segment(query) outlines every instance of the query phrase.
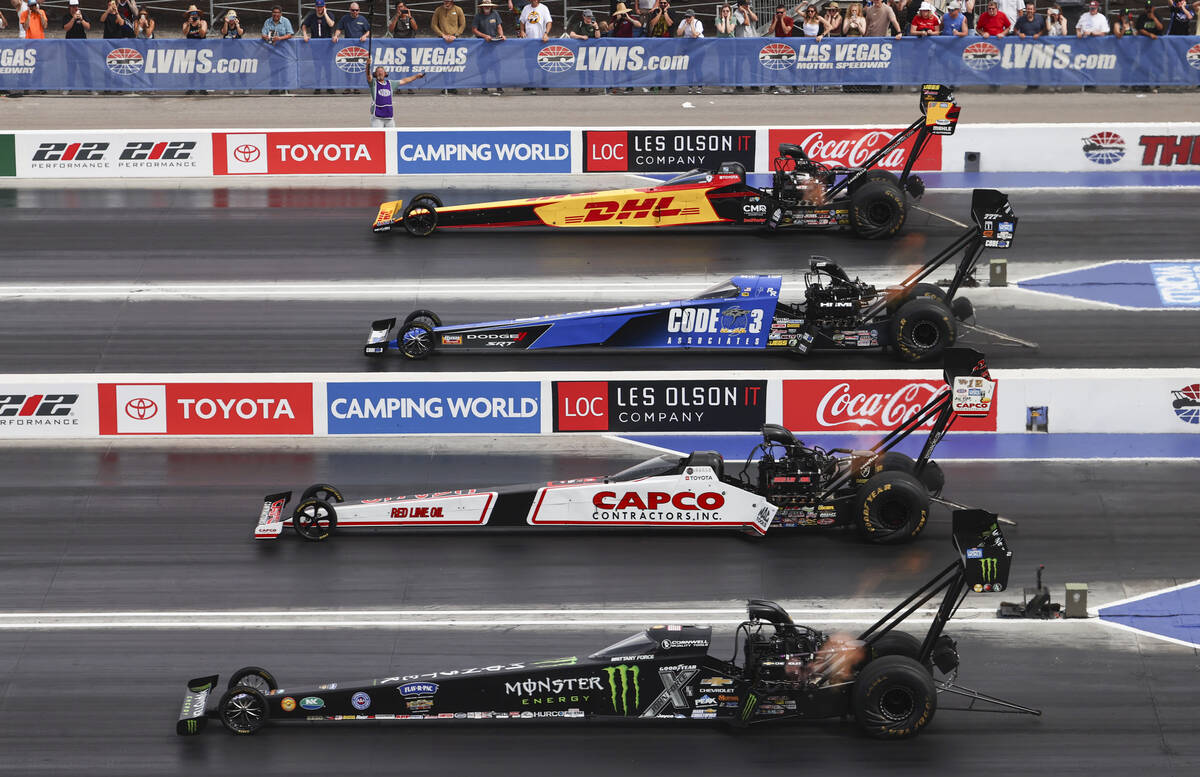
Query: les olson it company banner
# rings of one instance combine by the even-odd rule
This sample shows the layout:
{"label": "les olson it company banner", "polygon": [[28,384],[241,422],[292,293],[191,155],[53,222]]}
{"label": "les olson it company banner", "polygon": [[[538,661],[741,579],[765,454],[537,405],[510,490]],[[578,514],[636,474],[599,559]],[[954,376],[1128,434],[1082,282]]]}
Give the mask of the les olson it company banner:
{"label": "les olson it company banner", "polygon": [[100,415],[99,430],[101,435],[310,435],[313,431],[313,392],[311,383],[195,383],[127,384],[103,383],[97,385]]}

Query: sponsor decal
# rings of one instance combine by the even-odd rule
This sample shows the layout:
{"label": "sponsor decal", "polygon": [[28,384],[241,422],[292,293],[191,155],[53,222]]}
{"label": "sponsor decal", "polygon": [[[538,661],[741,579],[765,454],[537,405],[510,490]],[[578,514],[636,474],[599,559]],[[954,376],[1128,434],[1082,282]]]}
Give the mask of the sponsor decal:
{"label": "sponsor decal", "polygon": [[966,66],[977,71],[987,71],[999,65],[1002,69],[1021,70],[1058,70],[1071,71],[1112,70],[1117,67],[1117,55],[1109,53],[1075,53],[1071,43],[1032,43],[1005,41],[1001,49],[989,42],[984,41],[970,44],[963,49],[962,59]]}
{"label": "sponsor decal", "polygon": [[761,47],[758,56],[760,65],[766,69],[780,71],[789,69],[804,70],[885,69],[890,66],[892,59],[892,44],[888,42],[845,42],[803,45],[796,48],[786,43],[772,42]]}
{"label": "sponsor decal", "polygon": [[1190,46],[1185,55],[1185,60],[1190,67],[1194,69],[1200,70],[1200,43]]}
{"label": "sponsor decal", "polygon": [[621,664],[616,666],[605,667],[613,712],[629,716],[632,703],[632,710],[636,713],[640,707],[640,667],[636,665]]}
{"label": "sponsor decal", "polygon": [[968,559],[983,559],[983,550],[980,548],[967,548],[964,556]]}
{"label": "sponsor decal", "polygon": [[730,678],[724,677],[711,677],[707,678],[704,678],[699,681],[701,685],[712,686],[728,686],[732,685],[734,681]]}
{"label": "sponsor decal", "polygon": [[131,75],[140,73],[143,68],[144,62],[142,54],[137,50],[129,48],[115,48],[106,55],[105,62],[108,69],[116,75]]}
{"label": "sponsor decal", "polygon": [[[900,378],[833,380],[829,379],[787,380],[783,382],[784,425],[797,432],[824,431],[889,431],[915,413],[937,394],[945,390],[945,384],[938,380],[912,380]],[[984,417],[961,417],[955,423],[955,431],[995,431],[997,412]],[[993,409],[998,406],[998,389],[993,399]],[[924,428],[933,426],[931,420]]]}
{"label": "sponsor decal", "polygon": [[[593,498],[593,506],[602,510],[620,510],[635,509],[641,511],[656,510],[661,506],[669,506],[682,511],[717,510],[726,504],[723,495],[715,492],[706,492],[699,494],[688,492],[677,492],[673,494],[662,492],[641,493],[634,491],[620,493],[613,491],[600,491]],[[664,641],[662,645],[668,649],[672,646],[669,641]]]}
{"label": "sponsor decal", "polygon": [[1190,424],[1200,424],[1200,383],[1187,385],[1178,390],[1172,390],[1172,407],[1176,415],[1183,421]]}
{"label": "sponsor decal", "polygon": [[357,710],[362,711],[368,709],[371,704],[371,698],[367,693],[359,691],[353,694],[351,698],[351,705]]}
{"label": "sponsor decal", "polygon": [[556,381],[553,386],[555,408],[554,431],[749,431],[759,429],[765,420],[766,381],[715,381]]}
{"label": "sponsor decal", "polygon": [[537,53],[537,63],[542,70],[552,73],[566,72],[574,68],[575,56],[571,49],[561,45],[555,44],[542,47]]}
{"label": "sponsor decal", "polygon": [[197,48],[182,43],[179,48],[169,47],[159,47],[149,48],[144,55],[133,48],[115,48],[106,55],[105,64],[112,73],[119,76],[136,75],[143,72],[147,75],[245,75],[258,73],[258,57],[218,57],[213,49]]}
{"label": "sponsor decal", "polygon": [[999,64],[1001,56],[1000,50],[990,42],[982,41],[970,44],[965,47],[961,56],[964,63],[968,68],[978,71],[986,71]]}
{"label": "sponsor decal", "polygon": [[998,559],[994,558],[980,558],[979,565],[982,579],[985,584],[995,581],[998,568]]}
{"label": "sponsor decal", "polygon": [[96,393],[84,384],[22,383],[0,384],[0,437],[7,438],[77,437],[90,436],[96,433],[96,410],[93,400]]}
{"label": "sponsor decal", "polygon": [[212,133],[213,175],[264,174],[381,174],[386,172],[386,133],[379,131],[354,131],[238,133]]}
{"label": "sponsor decal", "polygon": [[642,45],[630,45],[606,41],[606,45],[593,45],[579,46],[576,51],[559,44],[549,44],[539,49],[536,54],[538,67],[549,73],[556,74],[572,71],[603,72],[680,72],[688,70],[690,65],[690,56],[686,54],[651,55],[646,53],[646,47]]}
{"label": "sponsor decal", "polygon": [[505,683],[505,693],[511,696],[518,696],[520,705],[548,705],[577,704],[591,700],[591,694],[583,691],[604,690],[603,678],[599,677],[585,677],[583,678],[544,678],[540,680],[530,679]]}
{"label": "sponsor decal", "polygon": [[594,131],[588,130],[583,133],[584,150],[583,171],[588,172],[628,171],[633,172],[684,172],[698,168],[716,168],[720,163],[728,161],[740,163],[752,170],[754,165],[756,132],[749,130],[648,130]]}
{"label": "sponsor decal", "polygon": [[399,686],[398,691],[402,696],[420,696],[433,695],[437,693],[439,688],[438,684],[427,682],[414,682]]}
{"label": "sponsor decal", "polygon": [[[870,157],[904,130],[900,128],[795,128],[791,129],[770,129],[769,134],[769,147],[773,152],[782,143],[798,144],[812,160],[829,166],[858,167],[864,165]],[[914,169],[928,171],[942,170],[942,135],[932,135]],[[882,158],[874,167],[890,170],[902,170],[913,150],[916,139],[915,135]]]}
{"label": "sponsor decal", "polygon": [[37,53],[36,49],[31,48],[6,48],[0,49],[0,75],[31,75],[35,72]]}
{"label": "sponsor decal", "polygon": [[1105,166],[1115,164],[1125,157],[1126,142],[1118,133],[1107,131],[1101,131],[1093,134],[1083,139],[1082,150],[1085,156],[1089,161]]}
{"label": "sponsor decal", "polygon": [[283,712],[292,712],[296,707],[296,702],[294,698],[287,695],[280,700],[280,706]]}
{"label": "sponsor decal", "polygon": [[327,387],[328,430],[330,434],[436,433],[537,433],[541,430],[540,383],[535,381],[479,382],[393,382],[329,383]]}
{"label": "sponsor decal", "polygon": [[391,48],[380,42],[376,42],[372,65],[383,66],[393,75],[416,72],[435,73],[460,73],[465,71],[469,58],[469,47],[462,45],[445,45],[439,40],[436,45],[423,46],[417,45]]}
{"label": "sponsor decal", "polygon": [[313,434],[312,387],[310,383],[212,383],[122,384],[102,383],[97,387],[100,410],[100,434],[161,434],[240,435]]}
{"label": "sponsor decal", "polygon": [[317,710],[323,708],[325,704],[322,698],[314,696],[308,696],[303,698],[299,702],[299,706],[306,710]]}
{"label": "sponsor decal", "polygon": [[207,176],[210,170],[210,146],[208,133],[163,132],[86,132],[22,134],[16,137],[14,145],[15,170],[18,175],[30,177],[157,176]]}
{"label": "sponsor decal", "polygon": [[1143,149],[1142,166],[1154,165],[1167,167],[1176,166],[1193,166],[1200,165],[1200,135],[1183,136],[1171,135],[1144,135],[1138,140]]}
{"label": "sponsor decal", "polygon": [[785,70],[795,65],[796,51],[792,46],[784,43],[773,42],[766,45],[760,50],[758,56],[760,64],[765,68],[771,70]]}
{"label": "sponsor decal", "polygon": [[334,56],[335,65],[344,72],[354,74],[364,73],[370,56],[368,50],[358,45],[348,45],[339,49]]}
{"label": "sponsor decal", "polygon": [[660,643],[663,649],[707,648],[709,645],[709,641],[700,639],[682,640],[663,639]]}
{"label": "sponsor decal", "polygon": [[569,173],[571,169],[571,145],[570,132],[565,130],[544,131],[530,130],[492,130],[488,131],[402,131],[397,133],[397,172],[401,174],[422,173]]}

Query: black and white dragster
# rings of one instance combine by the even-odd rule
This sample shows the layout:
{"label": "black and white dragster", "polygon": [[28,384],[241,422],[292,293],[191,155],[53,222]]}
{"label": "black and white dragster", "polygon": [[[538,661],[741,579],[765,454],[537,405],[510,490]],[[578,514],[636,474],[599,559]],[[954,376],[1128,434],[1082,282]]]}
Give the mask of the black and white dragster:
{"label": "black and white dragster", "polygon": [[[958,415],[985,416],[992,412],[995,387],[981,353],[968,349],[950,349],[945,353],[944,388],[869,450],[824,449],[803,445],[787,428],[769,423],[763,427],[763,441],[737,475],[727,473],[722,455],[712,451],[660,455],[611,476],[493,488],[470,488],[345,502],[340,489],[324,483],[308,487],[293,510],[287,511],[292,492],[266,495],[253,536],[259,540],[275,540],[289,523],[303,539],[323,541],[338,529],[380,527],[464,528],[486,526],[572,528],[727,528],[762,536],[773,528],[857,526],[868,542],[895,543],[915,538],[926,525],[931,500],[940,496],[945,476],[931,458],[934,448]],[[917,460],[892,449],[904,438],[927,423],[931,429]]]}
{"label": "black and white dragster", "polygon": [[[956,684],[960,661],[956,641],[942,631],[969,591],[994,593],[1006,589],[1012,558],[995,515],[979,510],[955,511],[952,532],[958,558],[858,637],[831,634],[794,623],[785,610],[771,601],[750,600],[747,619],[737,628],[732,659],[711,656],[712,627],[689,625],[651,627],[592,654],[527,661],[500,661],[488,666],[392,676],[379,679],[279,687],[273,673],[255,666],[236,670],[222,691],[217,674],[191,679],[175,729],[180,735],[197,735],[212,717],[236,734],[253,734],[270,722],[372,722],[625,719],[642,721],[663,719],[712,720],[740,726],[776,721],[830,718],[853,715],[863,731],[871,737],[900,739],[915,736],[933,720],[942,694],[952,694],[1006,709],[1040,716],[1040,712]],[[895,629],[897,625],[940,593],[942,598],[935,617],[923,639]]]}

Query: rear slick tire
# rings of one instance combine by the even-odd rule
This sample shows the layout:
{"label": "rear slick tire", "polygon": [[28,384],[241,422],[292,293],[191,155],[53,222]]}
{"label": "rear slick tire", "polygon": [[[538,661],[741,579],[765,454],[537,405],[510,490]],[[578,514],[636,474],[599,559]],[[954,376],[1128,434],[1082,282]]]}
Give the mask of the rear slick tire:
{"label": "rear slick tire", "polygon": [[888,238],[898,233],[904,225],[907,215],[907,204],[904,193],[895,185],[887,181],[873,180],[861,186],[851,195],[850,218],[852,228],[859,237],[870,240]]}
{"label": "rear slick tire", "polygon": [[896,544],[908,541],[919,535],[927,521],[930,502],[929,494],[924,485],[910,473],[892,470],[881,472],[873,476],[859,488],[855,509],[855,521],[864,537],[870,542],[877,544]]}
{"label": "rear slick tire", "polygon": [[856,720],[868,736],[879,739],[903,739],[915,736],[932,721],[937,709],[937,690],[929,672],[914,659],[899,655],[890,655],[868,663],[858,675],[853,692],[853,704]]}
{"label": "rear slick tire", "polygon": [[932,299],[922,298],[908,301],[897,310],[892,321],[892,343],[900,359],[907,362],[918,362],[939,358],[946,348],[954,344],[957,338],[957,324],[949,307],[943,303]]}

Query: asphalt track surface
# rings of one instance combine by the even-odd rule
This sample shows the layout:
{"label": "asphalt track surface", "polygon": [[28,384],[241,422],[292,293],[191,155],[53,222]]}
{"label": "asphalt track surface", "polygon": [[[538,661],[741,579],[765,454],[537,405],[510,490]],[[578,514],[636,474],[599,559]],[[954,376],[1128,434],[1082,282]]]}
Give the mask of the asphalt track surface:
{"label": "asphalt track surface", "polygon": [[[113,775],[334,773],[370,771],[479,774],[552,773],[762,773],[776,769],[863,774],[1186,774],[1200,766],[1200,707],[1194,705],[1195,651],[1136,637],[1089,621],[951,626],[963,657],[961,683],[1046,710],[1043,718],[951,711],[948,699],[924,735],[908,743],[866,741],[851,724],[837,721],[759,728],[739,737],[710,725],[427,725],[345,724],[269,729],[252,738],[234,738],[215,725],[195,739],[174,736],[174,721],[187,678],[249,664],[266,665],[285,685],[451,668],[593,651],[630,633],[631,628],[322,629],[0,630],[0,773]],[[400,480],[407,486],[549,478],[612,470],[637,454],[591,457],[533,454],[499,457],[327,453],[266,456],[260,451],[202,451],[176,445],[165,449],[0,449],[7,520],[0,564],[4,612],[495,606],[657,603],[761,596],[816,602],[863,596],[898,600],[951,558],[948,521],[940,514],[916,543],[896,548],[871,547],[839,534],[770,535],[762,541],[705,533],[542,535],[508,533],[340,535],[316,545],[288,535],[268,546],[250,539],[261,490],[328,477],[353,494],[389,493]],[[1193,472],[1194,464],[1014,464],[1004,467],[951,463],[948,495],[960,495],[969,480],[972,498],[1021,521],[1008,535],[1017,552],[1011,585],[1030,584],[1037,562],[1049,563],[1047,583],[1079,579],[1136,587],[1169,585],[1190,568],[1197,525],[1170,490]],[[731,629],[719,629],[714,654],[731,651]],[[1002,597],[973,596],[967,607],[988,607]],[[1081,484],[1065,494],[1061,482]]]}
{"label": "asphalt track surface", "polygon": [[[860,265],[912,268],[950,242],[962,228],[931,212],[914,212],[903,236],[886,243],[862,241],[843,233],[784,233],[768,237],[755,231],[677,230],[636,233],[521,232],[439,233],[424,239],[370,233],[369,222],[379,201],[413,192],[384,190],[91,190],[73,189],[0,191],[0,232],[6,239],[5,282],[18,284],[212,282],[229,284],[271,281],[330,282],[330,298],[299,301],[6,301],[0,324],[0,358],[26,372],[171,372],[412,370],[398,358],[368,361],[360,353],[370,321],[428,306],[414,296],[387,301],[362,301],[336,291],[340,279],[418,284],[433,279],[514,277],[550,281],[587,277],[706,273],[716,279],[740,273],[792,273],[814,254],[829,256],[853,274]],[[1196,258],[1194,234],[1185,227],[1200,204],[1200,191],[1188,190],[1014,191],[1011,200],[1022,219],[1015,247],[1006,253],[1011,278],[1038,273],[1047,263]],[[987,347],[988,340],[970,336],[1000,367],[1161,367],[1194,364],[1200,355],[1199,312],[1026,309],[999,306],[979,309],[980,324],[1041,344],[1041,350]],[[664,362],[656,353],[437,354],[419,367],[431,371],[495,370],[698,369],[879,368],[897,364],[873,353],[814,355],[804,360],[762,353],[681,353]],[[475,297],[437,306],[445,323],[480,321],[581,309],[580,302],[541,298],[518,302]],[[968,193],[932,191],[921,206],[956,220],[966,219]],[[445,193],[447,203],[493,198],[496,194],[459,189]],[[656,297],[639,295],[634,282],[627,301],[653,301]],[[170,225],[151,238],[152,223]]]}

